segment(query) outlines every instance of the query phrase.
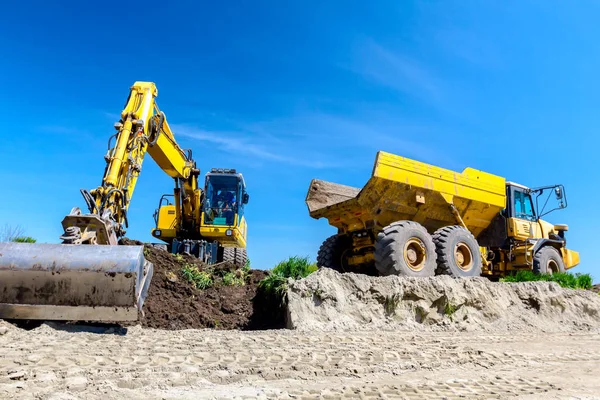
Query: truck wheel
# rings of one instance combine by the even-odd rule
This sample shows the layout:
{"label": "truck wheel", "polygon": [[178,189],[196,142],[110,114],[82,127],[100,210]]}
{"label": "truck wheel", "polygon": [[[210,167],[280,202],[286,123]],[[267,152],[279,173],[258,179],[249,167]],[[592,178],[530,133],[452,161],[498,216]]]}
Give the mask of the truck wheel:
{"label": "truck wheel", "polygon": [[391,224],[386,227],[378,234],[375,246],[375,266],[380,275],[384,276],[391,275],[418,277],[434,276],[436,263],[436,256],[435,247],[432,238],[423,226],[418,223],[411,221],[399,221]]}
{"label": "truck wheel", "polygon": [[447,226],[439,229],[433,234],[433,239],[436,246],[437,260],[437,264],[436,275],[450,275],[454,277],[465,277],[480,276],[482,271],[482,264],[481,255],[478,242],[472,234],[463,226]]}
{"label": "truck wheel", "polygon": [[346,236],[332,235],[322,243],[317,254],[317,268],[329,268],[340,272],[344,272],[342,260],[343,253],[351,247],[351,244]]}
{"label": "truck wheel", "polygon": [[548,274],[561,273],[565,271],[564,263],[562,258],[558,250],[553,247],[549,246],[545,246],[540,249],[534,256],[533,261],[533,272],[536,274]]}

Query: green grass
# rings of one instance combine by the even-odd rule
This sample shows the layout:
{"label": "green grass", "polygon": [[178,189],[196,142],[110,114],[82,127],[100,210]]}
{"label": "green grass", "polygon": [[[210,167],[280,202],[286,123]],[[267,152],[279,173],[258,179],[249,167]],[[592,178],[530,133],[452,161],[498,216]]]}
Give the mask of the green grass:
{"label": "green grass", "polygon": [[213,278],[211,273],[206,271],[201,271],[195,266],[189,264],[185,264],[182,269],[182,274],[185,279],[195,285],[196,288],[201,289],[206,289],[212,286],[214,282]]}
{"label": "green grass", "polygon": [[566,272],[565,273],[545,274],[536,274],[529,270],[521,270],[500,280],[503,282],[518,282],[541,281],[550,281],[557,282],[561,287],[575,289],[590,289],[592,286],[592,278],[590,274],[584,274],[578,273],[574,274]]}
{"label": "green grass", "polygon": [[11,240],[12,242],[23,243],[36,243],[36,239],[26,236],[22,236],[24,237],[16,237]]}
{"label": "green grass", "polygon": [[316,263],[311,263],[308,257],[304,257],[292,256],[286,260],[282,261],[271,270],[269,275],[259,283],[259,288],[265,292],[268,295],[274,296],[282,302],[286,302],[287,283],[290,278],[295,280],[306,277],[317,270]]}

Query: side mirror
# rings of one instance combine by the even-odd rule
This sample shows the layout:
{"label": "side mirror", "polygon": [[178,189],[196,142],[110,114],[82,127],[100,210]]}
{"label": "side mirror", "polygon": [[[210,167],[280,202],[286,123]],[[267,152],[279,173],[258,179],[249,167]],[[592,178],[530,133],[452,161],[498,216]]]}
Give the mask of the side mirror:
{"label": "side mirror", "polygon": [[557,200],[561,200],[563,198],[563,194],[561,189],[560,187],[556,187],[555,190],[556,198]]}
{"label": "side mirror", "polygon": [[249,198],[249,197],[248,193],[244,193],[243,196],[242,200],[243,204],[248,204]]}

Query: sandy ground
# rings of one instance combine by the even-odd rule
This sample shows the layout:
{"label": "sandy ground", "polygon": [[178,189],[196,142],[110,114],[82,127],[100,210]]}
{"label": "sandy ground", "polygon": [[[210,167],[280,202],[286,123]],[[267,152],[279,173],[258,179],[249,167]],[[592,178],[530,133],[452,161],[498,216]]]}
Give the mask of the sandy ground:
{"label": "sandy ground", "polygon": [[286,330],[245,332],[200,330],[162,331],[132,327],[125,331],[72,332],[61,326],[50,327],[45,325],[32,331],[25,331],[3,325],[0,330],[0,399],[162,399],[257,398],[334,399],[338,398],[439,399],[479,398],[566,399],[600,399],[600,335],[587,333],[529,334],[435,333],[392,332],[328,333],[305,333]]}

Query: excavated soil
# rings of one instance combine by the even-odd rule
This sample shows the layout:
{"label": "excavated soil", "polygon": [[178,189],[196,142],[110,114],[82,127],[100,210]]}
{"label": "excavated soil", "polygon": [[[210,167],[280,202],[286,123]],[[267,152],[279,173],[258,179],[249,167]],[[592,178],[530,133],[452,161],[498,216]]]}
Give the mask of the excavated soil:
{"label": "excavated soil", "polygon": [[512,283],[494,282],[482,277],[463,279],[455,279],[448,276],[437,276],[428,278],[384,277],[373,277],[351,273],[341,274],[330,269],[322,269],[301,280],[293,282],[288,288],[287,324],[289,328],[305,331],[393,330],[426,331],[533,332],[600,332],[600,295],[589,290],[566,289],[553,282],[528,282]]}
{"label": "excavated soil", "polygon": [[[154,272],[148,294],[143,307],[144,315],[140,323],[144,327],[172,330],[195,328],[236,329],[276,328],[284,323],[270,320],[268,315],[269,307],[257,294],[259,282],[267,276],[267,272],[260,270],[250,270],[244,286],[226,286],[222,280],[222,275],[227,272],[235,272],[236,268],[233,264],[223,263],[212,266],[208,266],[192,256],[184,255],[177,257],[165,251],[149,245],[145,245],[145,258],[154,264]],[[214,285],[206,289],[197,288],[183,277],[182,270],[185,265],[197,266],[200,271],[212,270]],[[129,245],[142,245],[144,243],[124,238],[120,244]]]}

